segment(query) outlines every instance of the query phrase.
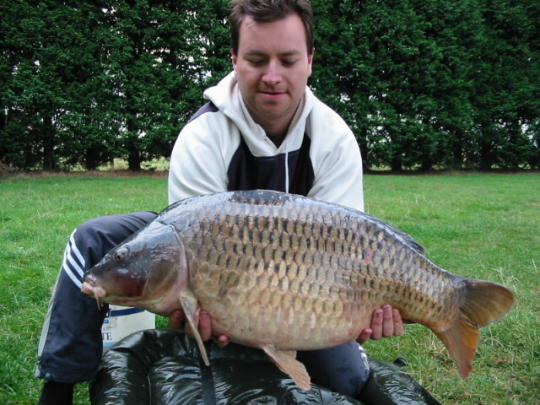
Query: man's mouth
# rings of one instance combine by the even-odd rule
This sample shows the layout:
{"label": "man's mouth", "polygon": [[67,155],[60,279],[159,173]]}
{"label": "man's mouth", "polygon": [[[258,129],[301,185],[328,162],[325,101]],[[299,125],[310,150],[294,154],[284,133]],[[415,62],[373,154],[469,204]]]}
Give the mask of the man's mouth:
{"label": "man's mouth", "polygon": [[286,92],[274,91],[260,91],[258,92],[264,96],[272,98],[282,96],[286,94]]}
{"label": "man's mouth", "polygon": [[261,88],[257,90],[261,93],[273,95],[276,94],[281,94],[286,93],[286,90],[284,88],[283,90],[279,89],[265,88]]}

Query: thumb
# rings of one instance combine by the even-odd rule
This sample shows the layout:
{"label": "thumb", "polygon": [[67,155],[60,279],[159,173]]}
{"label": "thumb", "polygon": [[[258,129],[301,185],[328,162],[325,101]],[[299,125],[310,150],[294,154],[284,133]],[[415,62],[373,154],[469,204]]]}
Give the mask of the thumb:
{"label": "thumb", "polygon": [[169,329],[178,330],[182,328],[185,319],[183,311],[179,310],[176,310],[169,315],[168,325]]}
{"label": "thumb", "polygon": [[361,332],[361,333],[357,338],[356,340],[361,344],[365,343],[367,341],[371,338],[372,334],[372,329],[368,328],[364,328]]}

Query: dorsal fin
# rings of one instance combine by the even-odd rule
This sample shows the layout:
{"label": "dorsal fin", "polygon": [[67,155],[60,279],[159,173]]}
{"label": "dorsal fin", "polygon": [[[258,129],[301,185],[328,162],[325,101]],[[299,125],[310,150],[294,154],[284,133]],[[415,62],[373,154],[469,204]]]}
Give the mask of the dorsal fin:
{"label": "dorsal fin", "polygon": [[423,255],[425,251],[422,245],[419,244],[413,237],[406,233],[396,228],[388,223],[377,218],[371,215],[364,213],[362,213],[366,218],[370,220],[374,223],[386,229],[389,233],[393,233],[396,238],[402,240],[408,247],[412,249],[418,253]]}

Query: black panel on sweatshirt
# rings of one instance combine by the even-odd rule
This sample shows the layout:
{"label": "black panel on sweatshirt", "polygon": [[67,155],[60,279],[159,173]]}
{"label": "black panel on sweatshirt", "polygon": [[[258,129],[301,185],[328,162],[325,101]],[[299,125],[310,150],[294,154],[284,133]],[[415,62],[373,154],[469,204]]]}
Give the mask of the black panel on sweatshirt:
{"label": "black panel on sweatshirt", "polygon": [[288,156],[289,180],[289,192],[294,194],[307,195],[313,184],[314,178],[314,171],[309,157],[310,143],[310,138],[305,134],[300,149],[290,152],[286,155],[284,153],[268,157],[255,157],[249,149],[243,138],[242,138],[239,146],[233,156],[229,165],[227,174],[229,182],[228,187],[228,191],[259,189],[264,189],[280,191],[286,191],[285,185],[286,177],[285,157]]}
{"label": "black panel on sweatshirt", "polygon": [[[228,180],[228,191],[263,189],[282,191],[286,191],[285,182],[285,153],[267,157],[256,157],[252,154],[242,136],[241,141],[230,162],[227,170]],[[309,156],[310,146],[310,138],[305,134],[300,149],[288,153],[289,183],[289,192],[306,196],[312,187],[314,179],[313,167]],[[200,108],[190,119],[191,121],[208,112],[217,112],[218,108],[210,101]]]}

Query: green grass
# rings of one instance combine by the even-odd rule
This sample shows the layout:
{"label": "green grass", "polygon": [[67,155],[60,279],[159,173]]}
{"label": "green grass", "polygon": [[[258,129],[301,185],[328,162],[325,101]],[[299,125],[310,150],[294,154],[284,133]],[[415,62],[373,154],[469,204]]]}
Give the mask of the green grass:
{"label": "green grass", "polygon": [[[401,355],[410,363],[406,369],[444,404],[526,404],[540,402],[540,302],[539,298],[540,236],[540,174],[461,174],[454,175],[416,176],[373,175],[365,177],[366,210],[410,234],[425,247],[428,258],[450,271],[468,277],[493,280],[511,288],[518,298],[514,309],[506,318],[484,329],[471,376],[465,380],[460,379],[446,350],[427,328],[408,324],[404,337],[369,342],[365,346],[372,357],[390,361]],[[59,176],[29,177],[21,176],[0,180],[0,314],[1,318],[0,345],[0,404],[35,404],[42,383],[33,377],[36,348],[51,289],[57,274],[65,242],[74,227],[84,220],[97,216],[141,210],[159,210],[166,205],[166,177],[109,177]],[[76,404],[88,404],[85,384],[77,387]]]}
{"label": "green grass", "polygon": [[366,183],[367,211],[391,223],[411,235],[424,246],[427,255],[431,260],[450,271],[467,277],[492,280],[504,284],[513,290],[517,298],[513,311],[504,319],[484,329],[471,376],[465,380],[460,379],[448,354],[436,337],[424,327],[416,325],[407,326],[405,338],[367,343],[368,352],[374,357],[389,360],[397,356],[403,356],[410,361],[409,371],[445,404],[520,404],[540,402],[540,324],[539,320],[540,214],[540,176],[536,175],[473,175],[418,176],[410,177],[368,177]]}

